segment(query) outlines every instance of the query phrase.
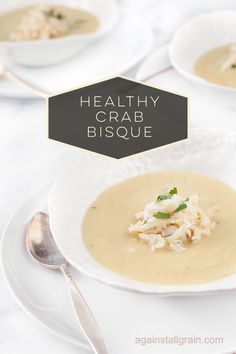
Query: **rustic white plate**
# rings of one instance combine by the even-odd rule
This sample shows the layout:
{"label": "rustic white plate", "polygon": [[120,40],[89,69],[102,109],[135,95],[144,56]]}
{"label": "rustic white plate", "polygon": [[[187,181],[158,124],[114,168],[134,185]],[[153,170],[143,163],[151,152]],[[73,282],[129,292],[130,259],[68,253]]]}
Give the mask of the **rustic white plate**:
{"label": "rustic white plate", "polygon": [[[235,328],[236,308],[236,299],[235,292],[196,297],[162,297],[150,296],[121,291],[104,285],[82,275],[77,272],[73,272],[78,284],[86,299],[93,311],[105,337],[109,352],[113,354],[174,354],[220,354],[225,353],[232,354],[236,348]],[[78,353],[87,353],[87,346],[83,339],[81,332],[75,319],[63,277],[59,272],[49,270],[33,261],[27,252],[25,246],[25,231],[26,225],[34,212],[47,210],[47,201],[51,184],[41,188],[22,204],[10,219],[4,232],[1,247],[1,269],[9,288],[20,306],[39,323],[48,329],[66,340],[79,346]],[[166,338],[166,336],[176,342],[172,344],[144,344],[145,338]],[[208,341],[212,337],[223,338],[223,343],[204,344],[205,337]],[[180,344],[185,338],[201,339],[201,343],[196,341],[191,344]],[[143,341],[143,345],[135,343],[136,337]]]}
{"label": "rustic white plate", "polygon": [[236,163],[233,159],[236,149],[236,134],[229,131],[200,129],[191,130],[189,141],[184,141],[123,160],[117,161],[95,155],[85,154],[67,164],[57,178],[50,193],[49,204],[49,212],[52,232],[59,247],[69,261],[81,272],[111,286],[143,293],[163,295],[176,295],[203,294],[218,291],[236,289],[236,274],[215,282],[193,285],[178,286],[151,284],[131,280],[116,273],[110,271],[99,264],[90,256],[84,244],[81,233],[81,224],[86,210],[101,192],[109,186],[135,175],[153,171],[175,169],[190,170],[214,176],[234,186],[236,182],[236,171],[231,172]]}

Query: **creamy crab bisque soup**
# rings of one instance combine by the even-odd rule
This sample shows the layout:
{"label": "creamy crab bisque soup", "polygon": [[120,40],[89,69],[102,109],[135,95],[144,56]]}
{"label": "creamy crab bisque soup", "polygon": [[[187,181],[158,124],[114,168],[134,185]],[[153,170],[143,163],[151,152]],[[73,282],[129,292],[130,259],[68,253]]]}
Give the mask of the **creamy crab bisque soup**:
{"label": "creamy crab bisque soup", "polygon": [[0,41],[23,41],[45,39],[52,39],[75,34],[86,34],[97,31],[100,22],[96,16],[89,12],[81,9],[58,5],[41,5],[29,7],[23,7],[15,10],[0,14]]}
{"label": "creamy crab bisque soup", "polygon": [[137,176],[109,188],[102,193],[88,209],[83,221],[82,230],[84,242],[90,254],[101,264],[110,270],[121,274],[132,279],[150,283],[169,284],[190,284],[206,282],[218,279],[234,273],[236,268],[236,194],[234,190],[225,184],[212,178],[189,172],[171,172],[154,173]]}
{"label": "creamy crab bisque soup", "polygon": [[231,87],[236,88],[236,44],[232,45],[228,45],[216,48],[209,51],[203,54],[197,61],[194,69],[196,74],[200,77],[208,81],[219,85]]}

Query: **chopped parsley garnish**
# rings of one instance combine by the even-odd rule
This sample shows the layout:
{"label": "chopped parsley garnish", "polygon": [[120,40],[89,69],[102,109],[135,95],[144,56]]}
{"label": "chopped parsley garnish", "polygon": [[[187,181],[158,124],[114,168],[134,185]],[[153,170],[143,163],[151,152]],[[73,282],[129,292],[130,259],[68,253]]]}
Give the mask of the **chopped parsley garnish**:
{"label": "chopped parsley garnish", "polygon": [[187,204],[185,202],[181,202],[179,206],[174,210],[174,213],[178,213],[178,212],[187,208]]}
{"label": "chopped parsley garnish", "polygon": [[170,214],[166,213],[158,212],[153,215],[153,216],[157,218],[158,219],[166,219],[170,218]]}
{"label": "chopped parsley garnish", "polygon": [[167,195],[160,195],[157,197],[157,201],[168,200],[166,199],[171,199],[173,195],[177,194],[177,188],[175,187],[173,187],[168,193]]}
{"label": "chopped parsley garnish", "polygon": [[172,188],[169,192],[169,195],[173,195],[177,194],[177,188],[176,187]]}
{"label": "chopped parsley garnish", "polygon": [[174,213],[176,213],[187,208],[187,206],[186,202],[190,201],[189,200],[189,198],[186,198],[185,200],[181,202],[179,206],[174,210]]}
{"label": "chopped parsley garnish", "polygon": [[170,196],[168,195],[160,195],[157,197],[157,201],[162,201],[163,200],[170,199]]}
{"label": "chopped parsley garnish", "polygon": [[56,10],[52,8],[53,9],[51,9],[47,12],[47,16],[57,18],[57,19],[61,20],[66,17],[61,13],[59,12],[54,11]]}
{"label": "chopped parsley garnish", "polygon": [[65,16],[60,13],[59,13],[55,16],[59,19],[63,19]]}
{"label": "chopped parsley garnish", "polygon": [[231,68],[236,68],[236,63],[235,63],[231,65]]}
{"label": "chopped parsley garnish", "polygon": [[[158,219],[166,219],[170,218],[173,214],[177,213],[187,208],[187,206],[186,202],[190,201],[189,200],[189,198],[186,198],[186,199],[179,204],[179,205],[173,212],[169,213],[157,212],[152,215]],[[159,201],[169,199],[171,198],[173,194],[177,194],[177,188],[172,188],[169,193],[168,195],[159,195],[157,199],[157,201]]]}

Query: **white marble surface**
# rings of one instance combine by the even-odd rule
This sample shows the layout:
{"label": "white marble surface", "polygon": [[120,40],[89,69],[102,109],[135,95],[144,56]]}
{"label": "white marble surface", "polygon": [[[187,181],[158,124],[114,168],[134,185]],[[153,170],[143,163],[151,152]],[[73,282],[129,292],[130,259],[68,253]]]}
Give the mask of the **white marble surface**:
{"label": "white marble surface", "polygon": [[[64,162],[78,152],[73,148],[49,141],[46,137],[45,102],[41,100],[29,100],[7,99],[0,98],[0,208],[1,212],[0,223],[1,232],[7,219],[21,201],[42,184],[53,178]],[[6,354],[33,354],[50,353],[65,354],[83,353],[78,348],[65,342],[42,328],[27,316],[18,306],[0,276],[0,352]],[[232,7],[236,8],[236,1],[202,0],[197,1],[183,0],[174,1],[162,0],[119,0],[123,4],[127,4],[131,8],[141,12],[153,25],[156,35],[156,43],[162,43],[168,40],[175,29],[187,18],[196,13],[211,9]],[[236,131],[236,112],[212,99],[198,91],[194,86],[182,78],[173,70],[151,81],[161,85],[188,93],[191,99],[190,114],[191,126],[226,127]]]}

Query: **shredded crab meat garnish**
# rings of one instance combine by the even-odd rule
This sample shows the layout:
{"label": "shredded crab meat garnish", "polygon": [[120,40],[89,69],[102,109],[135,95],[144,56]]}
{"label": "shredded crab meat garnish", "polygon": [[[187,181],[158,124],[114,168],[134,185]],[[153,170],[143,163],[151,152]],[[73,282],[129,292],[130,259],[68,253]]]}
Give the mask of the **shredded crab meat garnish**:
{"label": "shredded crab meat garnish", "polygon": [[185,198],[177,194],[177,188],[176,193],[172,195],[170,194],[163,196],[156,201],[146,204],[143,210],[135,214],[137,221],[135,224],[131,224],[128,231],[131,236],[135,236],[148,244],[152,251],[160,248],[167,247],[178,252],[186,249],[187,244],[197,240],[201,240],[201,238],[210,236],[212,229],[215,227],[215,223],[211,221],[209,216],[200,208],[197,195],[193,195],[188,198]]}
{"label": "shredded crab meat garnish", "polygon": [[73,24],[69,20],[66,16],[50,6],[44,5],[40,5],[30,9],[23,15],[18,24],[16,28],[10,33],[9,38],[14,41],[28,40],[45,39],[57,38],[68,34],[71,29]]}

